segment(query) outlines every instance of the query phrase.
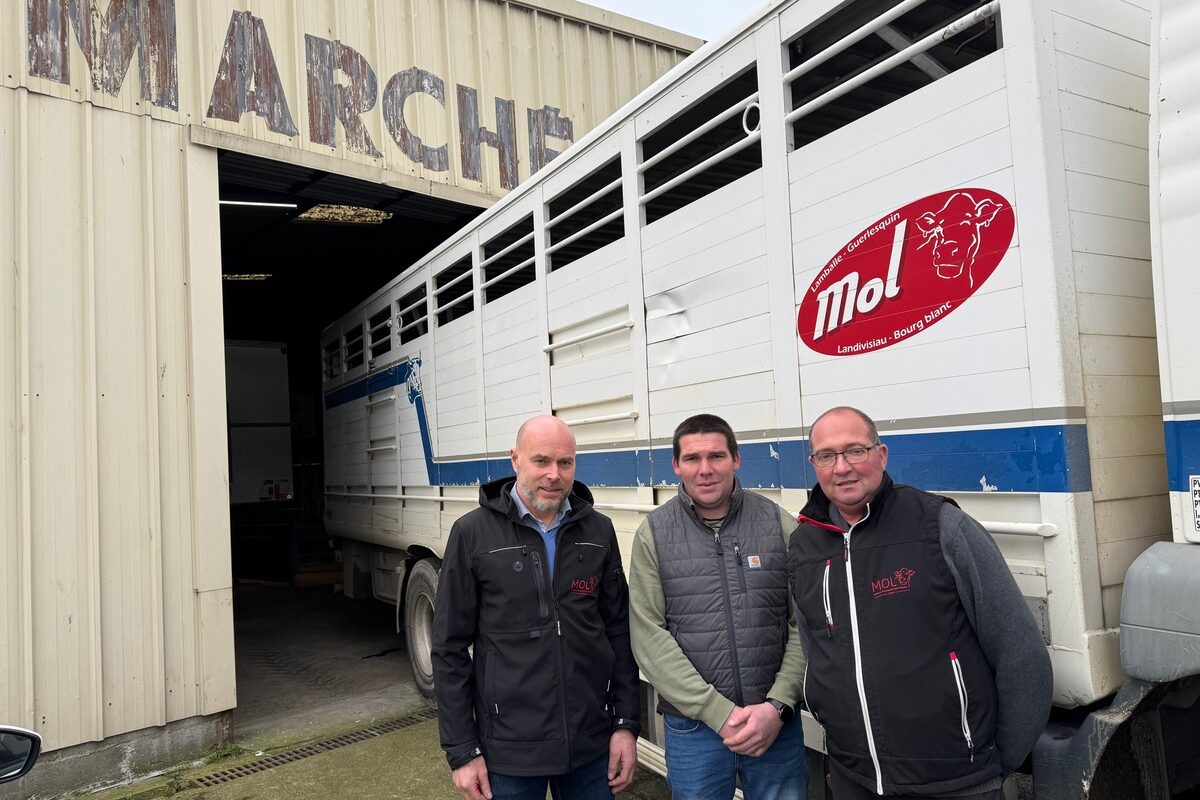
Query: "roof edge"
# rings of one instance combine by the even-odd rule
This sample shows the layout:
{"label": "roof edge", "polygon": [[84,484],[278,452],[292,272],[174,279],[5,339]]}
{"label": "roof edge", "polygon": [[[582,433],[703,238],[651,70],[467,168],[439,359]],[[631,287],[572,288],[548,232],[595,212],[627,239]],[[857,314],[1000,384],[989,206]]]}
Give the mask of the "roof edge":
{"label": "roof edge", "polygon": [[705,40],[576,0],[507,0],[508,4],[546,12],[658,44],[689,53],[694,52],[704,44]]}

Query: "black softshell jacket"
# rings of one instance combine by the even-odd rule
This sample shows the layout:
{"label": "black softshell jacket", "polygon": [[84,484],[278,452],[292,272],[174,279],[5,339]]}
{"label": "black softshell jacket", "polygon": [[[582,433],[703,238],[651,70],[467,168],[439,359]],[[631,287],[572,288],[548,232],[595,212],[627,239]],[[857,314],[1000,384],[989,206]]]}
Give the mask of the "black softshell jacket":
{"label": "black softshell jacket", "polygon": [[946,499],[893,483],[886,475],[864,518],[847,533],[830,521],[828,499],[815,487],[791,538],[789,559],[802,639],[808,659],[805,687],[806,706],[825,727],[828,753],[855,781],[887,794],[946,794],[973,787],[1002,774],[995,746],[996,702],[994,675],[964,611],[940,543],[938,510]]}
{"label": "black softshell jacket", "polygon": [[479,507],[461,518],[452,527],[440,576],[434,622],[432,650],[441,744],[453,769],[482,753],[490,771],[513,776],[563,774],[607,753],[610,736],[618,726],[639,733],[638,670],[630,648],[628,626],[628,590],[612,522],[592,509],[592,497],[587,487],[576,481],[570,496],[571,512],[557,532],[557,551],[553,582],[546,564],[546,550],[540,533],[519,521],[510,493],[512,477],[482,485]]}

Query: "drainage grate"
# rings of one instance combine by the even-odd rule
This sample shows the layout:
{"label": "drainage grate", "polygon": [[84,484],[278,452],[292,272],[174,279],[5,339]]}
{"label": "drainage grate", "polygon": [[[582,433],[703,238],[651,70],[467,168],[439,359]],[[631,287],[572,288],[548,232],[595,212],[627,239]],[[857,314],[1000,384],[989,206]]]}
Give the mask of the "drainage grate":
{"label": "drainage grate", "polygon": [[436,719],[436,708],[427,708],[393,721],[299,747],[286,752],[273,755],[242,765],[207,775],[193,777],[190,782],[193,788],[210,788],[236,779],[295,762],[308,757],[390,733],[424,722]]}

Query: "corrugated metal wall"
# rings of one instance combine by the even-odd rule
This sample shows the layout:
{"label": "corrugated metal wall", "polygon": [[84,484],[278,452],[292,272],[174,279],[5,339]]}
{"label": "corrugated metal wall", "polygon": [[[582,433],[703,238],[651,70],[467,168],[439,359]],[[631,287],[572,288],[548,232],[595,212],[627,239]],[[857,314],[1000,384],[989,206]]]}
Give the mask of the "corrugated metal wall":
{"label": "corrugated metal wall", "polygon": [[[0,6],[0,85],[23,86],[45,94],[228,133],[250,140],[387,169],[399,187],[427,192],[430,183],[455,187],[452,198],[485,205],[533,172],[546,155],[585,133],[701,44],[699,40],[606,13],[569,0],[549,0],[540,4],[491,0],[341,0],[295,3],[290,0],[111,0],[24,0]],[[613,20],[625,26],[620,32],[603,27]]]}
{"label": "corrugated metal wall", "polygon": [[[481,127],[496,132],[496,98],[513,102],[518,176],[526,176],[533,158],[528,131],[564,131],[550,107],[571,118],[576,139],[700,43],[650,26],[632,25],[633,36],[596,27],[611,17],[570,0],[546,0],[563,17],[519,3],[472,0],[200,2],[196,0],[28,0],[0,4],[0,187],[0,349],[0,720],[37,729],[51,750],[234,707],[235,698],[216,150],[194,144],[198,130],[217,129],[225,141],[269,145],[272,158],[301,160],[320,153],[331,165],[373,165],[390,184],[455,198],[484,206],[505,190],[497,147],[480,146],[481,181],[464,178],[460,112],[475,91]],[[404,73],[403,123],[429,146],[446,143],[446,170],[409,138],[407,156],[381,108],[393,75]],[[331,114],[334,146],[320,144],[322,114]],[[295,135],[278,130],[285,99]],[[364,94],[368,69],[376,75],[374,102]]]}
{"label": "corrugated metal wall", "polygon": [[216,152],[190,145],[182,126],[11,89],[0,89],[0,181],[12,190],[0,194],[0,304],[5,309],[0,354],[3,549],[0,554],[5,619],[0,628],[0,661],[6,666],[0,718],[42,731],[50,749],[232,707],[235,702],[225,444]]}

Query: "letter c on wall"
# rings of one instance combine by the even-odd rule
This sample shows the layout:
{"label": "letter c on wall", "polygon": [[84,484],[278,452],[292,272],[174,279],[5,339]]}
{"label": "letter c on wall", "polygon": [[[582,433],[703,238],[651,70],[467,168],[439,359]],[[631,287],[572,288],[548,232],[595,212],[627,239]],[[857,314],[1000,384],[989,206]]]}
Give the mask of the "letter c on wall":
{"label": "letter c on wall", "polygon": [[411,131],[404,117],[404,104],[411,95],[421,93],[431,96],[444,108],[446,103],[444,80],[429,71],[415,67],[397,73],[387,82],[382,99],[382,107],[384,122],[394,141],[410,160],[434,171],[445,171],[449,170],[448,155],[448,146],[444,144],[436,148],[425,145],[420,137]]}

